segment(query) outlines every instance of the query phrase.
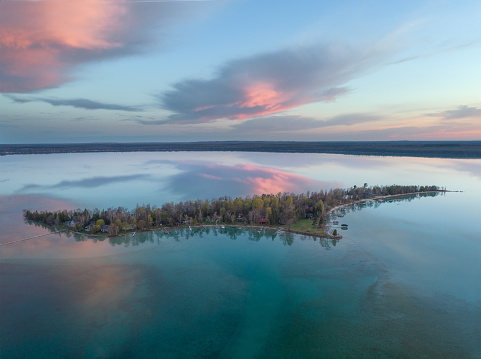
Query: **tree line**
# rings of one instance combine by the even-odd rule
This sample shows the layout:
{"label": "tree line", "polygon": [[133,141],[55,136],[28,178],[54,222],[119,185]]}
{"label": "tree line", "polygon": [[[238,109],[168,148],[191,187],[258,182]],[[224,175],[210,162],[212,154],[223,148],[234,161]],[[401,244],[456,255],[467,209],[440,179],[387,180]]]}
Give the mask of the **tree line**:
{"label": "tree line", "polygon": [[289,193],[266,194],[233,198],[226,196],[215,199],[165,203],[160,207],[148,205],[138,206],[132,210],[123,207],[111,208],[104,210],[95,209],[93,210],[85,209],[50,211],[37,211],[24,210],[25,219],[44,223],[51,226],[65,225],[77,231],[86,231],[90,233],[106,232],[110,235],[117,235],[121,232],[140,231],[156,228],[162,225],[171,226],[212,224],[213,223],[261,225],[285,225],[289,227],[298,220],[308,218],[312,219],[314,224],[323,227],[327,214],[333,207],[379,196],[398,195],[420,192],[443,191],[438,187],[433,185],[429,186],[403,186],[397,185],[368,187],[366,182],[363,186],[354,186],[349,189],[333,189],[299,194]]}

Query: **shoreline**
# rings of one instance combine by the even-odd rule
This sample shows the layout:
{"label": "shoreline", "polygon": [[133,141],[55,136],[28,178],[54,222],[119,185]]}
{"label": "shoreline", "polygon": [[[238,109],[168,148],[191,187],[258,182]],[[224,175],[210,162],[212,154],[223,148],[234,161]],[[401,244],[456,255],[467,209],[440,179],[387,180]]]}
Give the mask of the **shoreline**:
{"label": "shoreline", "polygon": [[367,198],[344,204],[336,206],[331,209],[325,214],[326,216],[330,214],[332,212],[344,207],[355,204],[369,201],[374,200],[374,201],[382,199],[397,197],[402,196],[406,196],[419,194],[428,193],[444,193],[451,192],[449,193],[458,192],[463,192],[461,191],[439,190],[435,190],[437,191],[432,191],[416,192],[400,194],[390,195],[378,196],[370,198]]}
{"label": "shoreline", "polygon": [[[283,226],[266,226],[268,225],[261,226],[251,225],[229,224],[225,224],[222,226],[227,227],[241,229],[253,229],[279,231],[287,232],[306,236],[337,240],[342,239],[342,235],[334,236],[326,232],[322,233],[313,233],[298,231],[282,227]],[[164,226],[160,227],[143,230],[139,230],[120,234],[112,236],[106,235],[92,234],[79,232],[71,230],[67,230],[63,229],[62,231],[88,237],[103,238],[107,239],[112,238],[130,236],[133,234],[157,231],[164,231],[167,229],[188,229],[190,226]],[[208,224],[203,225],[191,225],[190,228],[210,228],[221,229],[220,226],[222,225]],[[45,235],[58,233],[59,232],[45,234]],[[57,227],[51,227],[55,229]]]}

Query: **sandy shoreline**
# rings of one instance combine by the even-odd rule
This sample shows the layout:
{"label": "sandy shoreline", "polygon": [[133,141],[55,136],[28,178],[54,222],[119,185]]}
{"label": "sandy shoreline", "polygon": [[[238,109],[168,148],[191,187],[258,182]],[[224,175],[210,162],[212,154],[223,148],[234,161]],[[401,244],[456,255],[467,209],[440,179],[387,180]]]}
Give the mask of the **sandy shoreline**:
{"label": "sandy shoreline", "polygon": [[461,192],[459,191],[437,190],[436,191],[432,191],[416,192],[400,194],[390,195],[371,197],[373,198],[367,198],[352,202],[336,206],[329,210],[326,214],[326,216],[335,211],[341,208],[363,202],[374,200],[374,201],[382,199],[386,199],[396,197],[414,195],[418,194],[431,193],[436,193],[457,192]]}

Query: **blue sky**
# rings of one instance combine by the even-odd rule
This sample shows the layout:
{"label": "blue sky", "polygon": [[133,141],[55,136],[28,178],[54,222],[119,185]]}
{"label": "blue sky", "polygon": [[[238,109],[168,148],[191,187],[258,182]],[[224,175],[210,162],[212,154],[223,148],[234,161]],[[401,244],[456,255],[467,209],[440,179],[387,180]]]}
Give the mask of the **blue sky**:
{"label": "blue sky", "polygon": [[250,1],[246,0],[216,1],[158,1],[150,2],[87,0],[80,2],[60,0],[3,0],[0,5],[0,143],[252,140],[481,140],[481,27],[479,19],[481,4],[477,1]]}

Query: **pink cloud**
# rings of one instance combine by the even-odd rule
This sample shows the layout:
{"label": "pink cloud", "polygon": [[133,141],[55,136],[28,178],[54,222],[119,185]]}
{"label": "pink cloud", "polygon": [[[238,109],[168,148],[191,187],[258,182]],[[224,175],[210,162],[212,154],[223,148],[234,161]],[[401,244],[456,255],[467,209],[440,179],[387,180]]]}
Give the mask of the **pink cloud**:
{"label": "pink cloud", "polygon": [[244,119],[252,117],[253,115],[257,116],[261,116],[279,112],[296,106],[284,104],[289,100],[290,96],[287,92],[276,88],[272,83],[265,82],[263,83],[256,83],[247,85],[244,89],[244,98],[239,104],[240,108],[260,109],[248,115],[242,113],[232,117],[236,119]]}
{"label": "pink cloud", "polygon": [[160,106],[172,112],[166,122],[185,123],[193,123],[227,118],[228,119],[241,120],[274,114],[314,102],[332,102],[350,90],[345,86],[349,81],[370,69],[381,64],[386,55],[375,51],[363,51],[345,46],[323,46],[318,45],[304,48],[286,49],[239,59],[224,64],[211,79],[188,79],[174,84],[172,89],[159,95]]}
{"label": "pink cloud", "polygon": [[0,14],[0,71],[0,92],[24,92],[58,85],[67,79],[67,71],[71,65],[86,59],[100,56],[104,51],[122,46],[122,42],[118,40],[127,11],[126,4],[123,0],[114,2],[107,2],[99,0],[65,1],[44,0],[33,2],[3,2]]}
{"label": "pink cloud", "polygon": [[211,175],[203,173],[200,173],[200,176],[207,179],[218,180],[223,180],[223,178],[216,176]]}
{"label": "pink cloud", "polygon": [[[200,2],[190,3],[176,1],[141,4],[127,0],[106,1],[102,0],[81,0],[77,1],[59,0],[15,1],[0,1],[0,92],[25,92],[58,86],[68,80],[72,67],[78,64],[134,54],[139,52],[154,39],[154,30],[160,26],[167,26],[173,22],[162,20],[182,19],[185,15],[198,14],[203,6]],[[162,38],[155,37],[156,42],[161,42]]]}

